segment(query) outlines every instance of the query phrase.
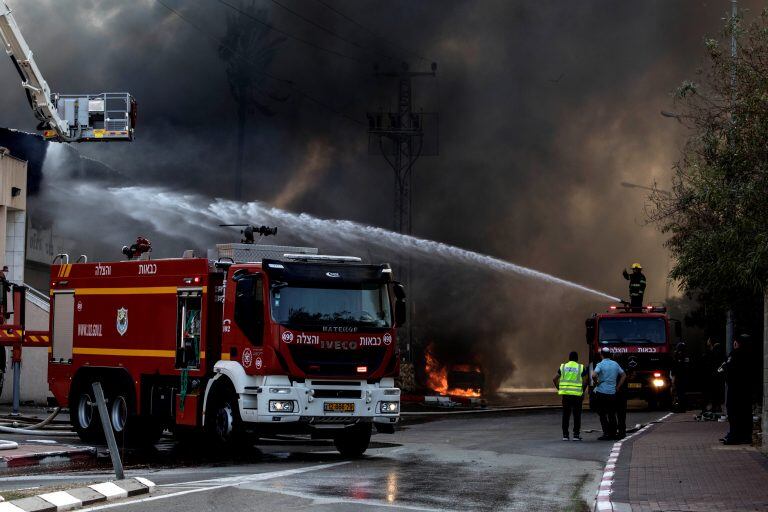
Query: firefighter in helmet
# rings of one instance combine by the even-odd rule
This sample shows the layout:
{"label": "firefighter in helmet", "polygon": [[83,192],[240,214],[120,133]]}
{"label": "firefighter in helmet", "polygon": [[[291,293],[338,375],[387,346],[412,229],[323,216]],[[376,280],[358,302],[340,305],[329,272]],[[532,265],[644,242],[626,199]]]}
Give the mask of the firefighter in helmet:
{"label": "firefighter in helmet", "polygon": [[623,277],[629,281],[629,291],[631,307],[634,308],[642,308],[644,293],[646,286],[646,279],[642,271],[642,266],[638,263],[633,263],[631,267],[633,273],[629,274],[625,268],[623,271]]}

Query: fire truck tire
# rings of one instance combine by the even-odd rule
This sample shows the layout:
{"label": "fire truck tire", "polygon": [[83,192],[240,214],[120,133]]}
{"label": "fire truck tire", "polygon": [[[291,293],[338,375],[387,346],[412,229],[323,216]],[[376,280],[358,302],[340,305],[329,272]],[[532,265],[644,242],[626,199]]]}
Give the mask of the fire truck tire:
{"label": "fire truck tire", "polygon": [[214,443],[219,446],[231,448],[243,444],[244,440],[244,433],[236,394],[234,388],[229,381],[221,381],[213,390],[210,405],[206,407],[206,424],[209,435]]}
{"label": "fire truck tire", "polygon": [[346,429],[334,438],[334,445],[342,456],[346,458],[358,458],[362,456],[369,446],[372,432],[370,424],[361,424]]}
{"label": "fire truck tire", "polygon": [[99,441],[103,439],[98,409],[92,392],[85,386],[80,386],[73,394],[70,403],[70,422],[80,439],[87,442],[95,441]]}
{"label": "fire truck tire", "polygon": [[117,437],[122,437],[125,433],[129,417],[129,410],[128,399],[124,393],[119,393],[111,398],[108,411],[109,411],[110,421],[114,432]]}
{"label": "fire truck tire", "polygon": [[125,443],[134,447],[142,447],[149,446],[157,442],[161,437],[163,430],[162,424],[152,418],[142,417],[137,414],[133,392],[125,387],[127,383],[119,384],[113,383],[108,391],[107,402],[110,423],[118,443]]}

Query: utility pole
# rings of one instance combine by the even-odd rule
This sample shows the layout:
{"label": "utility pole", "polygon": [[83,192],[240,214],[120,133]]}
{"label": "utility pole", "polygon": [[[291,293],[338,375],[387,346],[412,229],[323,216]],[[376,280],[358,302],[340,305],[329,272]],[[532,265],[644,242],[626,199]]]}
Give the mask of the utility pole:
{"label": "utility pole", "polygon": [[243,176],[248,118],[257,112],[268,117],[275,115],[275,111],[270,106],[271,101],[286,101],[287,97],[281,98],[266,87],[265,83],[267,79],[265,71],[269,68],[279,46],[286,38],[271,38],[269,28],[255,24],[252,18],[266,18],[266,11],[258,8],[254,0],[243,0],[237,14],[227,16],[226,25],[226,32],[219,45],[219,56],[227,65],[226,72],[231,94],[237,106],[237,143],[234,174],[234,198],[239,201],[243,199]]}
{"label": "utility pole", "polygon": [[[408,235],[412,235],[412,225],[413,187],[412,182],[413,166],[420,156],[437,156],[437,113],[414,112],[412,82],[414,78],[436,76],[437,64],[433,62],[430,71],[411,71],[407,63],[402,63],[400,69],[381,71],[376,66],[374,76],[396,79],[398,87],[398,96],[397,110],[393,112],[367,112],[369,127],[369,153],[381,154],[393,170],[395,179],[393,215],[395,232]],[[408,359],[412,361],[412,329],[414,313],[414,302],[410,301],[408,332],[405,349]],[[411,286],[411,260],[409,255],[405,262],[401,261],[399,272],[401,281]]]}
{"label": "utility pole", "polygon": [[432,63],[430,72],[411,71],[407,63],[402,63],[401,69],[382,72],[375,70],[375,76],[395,78],[398,84],[398,110],[394,112],[369,112],[367,116],[369,121],[369,143],[376,144],[375,151],[381,153],[392,168],[395,175],[394,227],[397,232],[412,235],[412,184],[411,180],[413,165],[420,156],[426,156],[424,144],[424,119],[430,114],[414,113],[413,109],[412,78],[436,75],[437,63]]}

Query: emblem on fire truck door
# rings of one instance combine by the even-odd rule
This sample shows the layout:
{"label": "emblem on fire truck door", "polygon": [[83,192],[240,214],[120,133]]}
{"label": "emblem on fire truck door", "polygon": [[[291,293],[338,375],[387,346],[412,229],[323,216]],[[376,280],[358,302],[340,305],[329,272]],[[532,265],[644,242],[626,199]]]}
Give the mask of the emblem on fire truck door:
{"label": "emblem on fire truck door", "polygon": [[282,339],[285,343],[289,344],[293,341],[294,337],[293,333],[290,331],[284,331],[282,335]]}
{"label": "emblem on fire truck door", "polygon": [[128,312],[127,308],[121,308],[117,310],[116,328],[119,334],[122,336],[125,334],[128,328]]}
{"label": "emblem on fire truck door", "polygon": [[392,343],[392,337],[390,333],[385,333],[383,337],[383,343],[388,346],[389,345]]}
{"label": "emblem on fire truck door", "polygon": [[252,362],[252,352],[250,348],[247,348],[243,350],[242,357],[242,362],[244,367],[247,368],[251,366]]}

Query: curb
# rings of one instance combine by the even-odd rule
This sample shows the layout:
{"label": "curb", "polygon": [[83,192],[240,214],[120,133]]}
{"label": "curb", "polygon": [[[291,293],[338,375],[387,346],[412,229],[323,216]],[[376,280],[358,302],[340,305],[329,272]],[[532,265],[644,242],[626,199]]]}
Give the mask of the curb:
{"label": "curb", "polygon": [[641,434],[656,424],[662,422],[675,413],[669,413],[664,416],[645,425],[637,431],[621,440],[614,443],[603,473],[596,498],[594,510],[599,512],[602,511],[621,511],[630,510],[629,505],[621,503],[615,503],[611,499],[613,480],[622,444],[632,438]]}
{"label": "curb", "polygon": [[93,459],[96,454],[96,448],[92,447],[67,447],[64,449],[43,451],[35,453],[29,453],[17,456],[13,455],[0,455],[0,469],[7,469],[31,466],[61,464],[87,461]]}
{"label": "curb", "polygon": [[0,503],[0,512],[54,512],[70,510],[107,501],[151,493],[156,487],[154,483],[141,477],[105,482],[79,488],[42,494],[35,496]]}

